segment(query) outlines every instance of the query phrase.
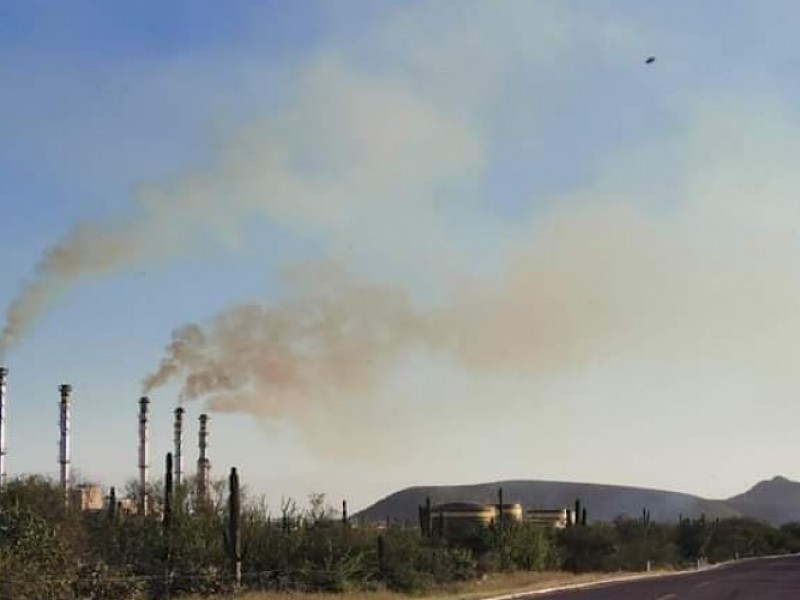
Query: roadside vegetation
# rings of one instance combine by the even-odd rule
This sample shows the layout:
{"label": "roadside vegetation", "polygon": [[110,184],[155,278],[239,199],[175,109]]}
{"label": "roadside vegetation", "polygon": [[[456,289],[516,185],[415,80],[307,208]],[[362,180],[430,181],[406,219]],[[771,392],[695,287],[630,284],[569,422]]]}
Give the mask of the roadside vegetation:
{"label": "roadside vegetation", "polygon": [[[668,524],[651,522],[645,510],[639,519],[621,518],[612,523],[590,523],[557,531],[519,522],[486,528],[456,543],[422,534],[419,524],[363,524],[336,517],[321,495],[313,496],[305,507],[286,500],[271,513],[262,500],[242,494],[233,505],[224,480],[216,483],[208,500],[201,503],[190,490],[174,490],[174,498],[159,487],[150,491],[154,506],[146,517],[115,510],[84,512],[66,509],[63,492],[50,481],[36,476],[9,481],[0,495],[0,598],[43,600],[79,599],[108,600],[210,596],[216,594],[270,592],[273,599],[281,593],[377,593],[388,598],[398,594],[442,594],[451,591],[478,593],[490,591],[489,583],[501,575],[508,581],[534,581],[538,573],[628,572],[694,566],[699,561],[717,562],[731,559],[800,551],[800,523],[775,528],[753,519],[687,519]],[[242,575],[237,586],[237,561]]]}

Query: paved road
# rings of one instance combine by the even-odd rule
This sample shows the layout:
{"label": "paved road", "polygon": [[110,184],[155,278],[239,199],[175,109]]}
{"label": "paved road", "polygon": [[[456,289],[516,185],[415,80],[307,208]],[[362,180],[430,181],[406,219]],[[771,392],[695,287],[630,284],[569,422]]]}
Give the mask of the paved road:
{"label": "paved road", "polygon": [[535,596],[529,600],[728,600],[769,600],[800,599],[800,556],[745,561],[710,570],[625,583],[604,585],[582,590],[570,590]]}

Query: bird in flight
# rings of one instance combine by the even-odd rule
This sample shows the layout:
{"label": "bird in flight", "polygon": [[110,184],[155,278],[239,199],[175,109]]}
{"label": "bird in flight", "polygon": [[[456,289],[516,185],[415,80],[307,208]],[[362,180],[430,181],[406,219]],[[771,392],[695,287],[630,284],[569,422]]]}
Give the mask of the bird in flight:
{"label": "bird in flight", "polygon": [[647,58],[645,62],[646,64],[650,64],[654,63],[656,59],[655,56],[651,56]]}

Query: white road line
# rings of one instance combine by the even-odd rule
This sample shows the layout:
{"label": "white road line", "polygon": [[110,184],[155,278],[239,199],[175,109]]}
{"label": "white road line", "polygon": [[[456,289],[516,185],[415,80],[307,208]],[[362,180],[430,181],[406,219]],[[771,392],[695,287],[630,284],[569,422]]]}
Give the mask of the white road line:
{"label": "white road line", "polygon": [[677,598],[677,594],[671,593],[656,598],[656,600],[670,600],[676,598]]}
{"label": "white road line", "polygon": [[696,584],[694,587],[696,589],[702,588],[712,583],[717,580],[710,580],[712,581],[707,581]]}

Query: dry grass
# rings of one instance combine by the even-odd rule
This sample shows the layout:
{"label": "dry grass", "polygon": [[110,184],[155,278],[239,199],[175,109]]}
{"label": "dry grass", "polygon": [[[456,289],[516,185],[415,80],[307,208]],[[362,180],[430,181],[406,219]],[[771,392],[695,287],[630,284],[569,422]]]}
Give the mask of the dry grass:
{"label": "dry grass", "polygon": [[[477,600],[488,597],[532,591],[557,586],[597,582],[628,575],[642,575],[631,573],[591,573],[576,575],[563,572],[516,572],[512,573],[493,574],[481,581],[473,582],[446,590],[431,593],[424,596],[425,600]],[[339,594],[272,592],[258,592],[238,594],[234,597],[238,600],[408,600],[410,596],[400,593],[385,591],[372,591],[368,592],[351,592]],[[231,598],[234,596],[224,595],[215,598]],[[201,600],[198,596],[190,600]]]}

